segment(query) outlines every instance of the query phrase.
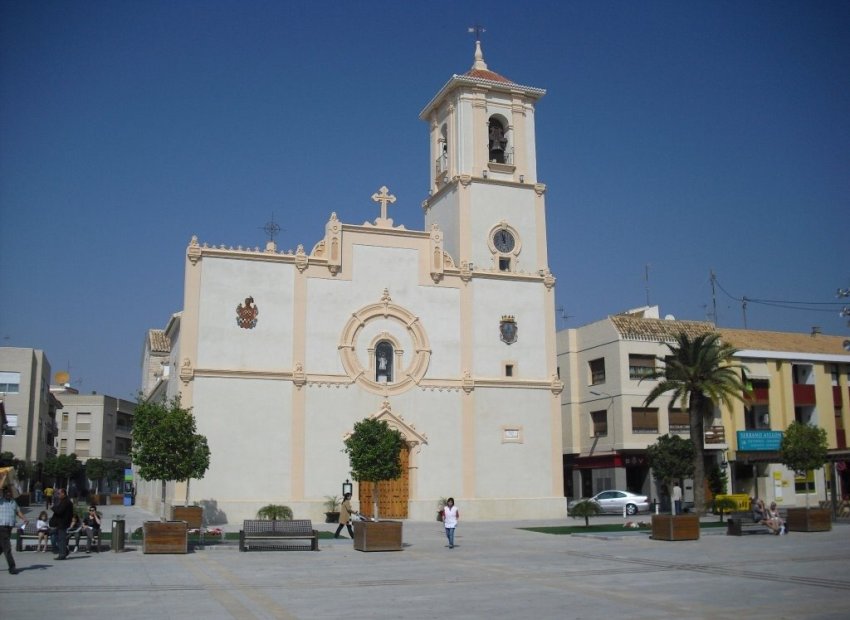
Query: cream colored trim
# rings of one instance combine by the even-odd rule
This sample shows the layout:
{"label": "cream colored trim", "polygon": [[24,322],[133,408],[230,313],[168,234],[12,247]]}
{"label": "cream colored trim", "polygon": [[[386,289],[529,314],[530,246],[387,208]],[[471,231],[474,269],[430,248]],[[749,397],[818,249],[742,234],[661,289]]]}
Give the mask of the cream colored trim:
{"label": "cream colored trim", "polygon": [[303,499],[305,490],[305,458],[304,447],[306,431],[306,392],[301,387],[305,378],[302,360],[306,360],[307,286],[308,276],[300,269],[295,275],[293,283],[292,350],[293,370],[290,375],[297,388],[291,393],[291,459],[290,463],[291,473],[290,482],[292,499]]}
{"label": "cream colored trim", "polygon": [[[391,395],[400,394],[410,389],[423,378],[427,370],[431,352],[430,343],[426,332],[416,316],[404,308],[392,302],[389,292],[385,289],[380,301],[362,308],[354,313],[344,327],[338,345],[341,361],[348,376],[366,390],[378,394]],[[404,326],[413,342],[412,360],[407,367],[397,369],[396,381],[389,383],[379,383],[373,380],[367,370],[357,357],[356,350],[357,339],[364,327],[374,320],[396,320]]]}
{"label": "cream colored trim", "polygon": [[191,408],[193,404],[193,360],[197,360],[198,350],[199,315],[201,280],[203,266],[202,259],[202,253],[197,237],[193,236],[187,249],[187,258],[185,263],[183,312],[181,313],[180,326],[179,348],[176,357],[180,362],[179,376],[181,380],[179,388],[179,392],[183,406]]}
{"label": "cream colored trim", "polygon": [[[522,249],[522,238],[518,231],[504,220],[501,220],[499,223],[492,227],[488,233],[487,238],[488,247],[493,255],[499,257],[518,257]],[[493,239],[496,232],[502,230],[506,230],[514,237],[514,246],[512,250],[508,252],[502,252],[496,248]]]}

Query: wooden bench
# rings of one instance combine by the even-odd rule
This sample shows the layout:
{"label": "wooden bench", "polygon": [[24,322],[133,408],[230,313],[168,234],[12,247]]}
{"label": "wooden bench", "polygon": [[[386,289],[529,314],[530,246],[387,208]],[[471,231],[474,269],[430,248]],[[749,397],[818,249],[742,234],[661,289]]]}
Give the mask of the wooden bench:
{"label": "wooden bench", "polygon": [[727,521],[727,535],[741,536],[745,533],[772,533],[771,529],[764,524],[753,521],[753,517],[751,512],[735,512],[729,514]]}
{"label": "wooden bench", "polygon": [[[35,522],[28,522],[24,528],[16,528],[17,534],[16,551],[22,552],[28,547],[38,545],[38,534]],[[99,553],[101,544],[101,531],[92,534],[93,549]],[[68,543],[69,551],[76,535],[68,534]],[[52,549],[51,535],[49,535],[47,543],[48,547]],[[81,544],[83,544],[83,538],[85,538],[85,534],[80,534]]]}
{"label": "wooden bench", "polygon": [[313,528],[311,520],[244,520],[243,527],[239,534],[239,551],[246,551],[250,548],[265,548],[283,550],[307,549],[306,545],[292,545],[293,541],[310,541],[309,550],[318,551],[318,532]]}
{"label": "wooden bench", "polygon": [[[22,528],[16,528],[17,534],[16,551],[20,552],[24,551],[26,546],[37,546],[38,542],[38,533],[35,521],[30,521]],[[51,538],[48,534],[47,546],[52,548]],[[32,541],[32,545],[29,544],[24,541]]]}

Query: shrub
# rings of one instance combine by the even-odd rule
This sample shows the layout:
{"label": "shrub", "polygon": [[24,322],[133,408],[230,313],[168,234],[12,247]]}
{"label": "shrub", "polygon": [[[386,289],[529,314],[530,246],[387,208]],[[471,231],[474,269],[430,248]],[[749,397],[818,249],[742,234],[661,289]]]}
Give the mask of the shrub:
{"label": "shrub", "polygon": [[292,510],[289,506],[270,504],[261,508],[257,513],[257,518],[267,520],[292,520],[293,516]]}

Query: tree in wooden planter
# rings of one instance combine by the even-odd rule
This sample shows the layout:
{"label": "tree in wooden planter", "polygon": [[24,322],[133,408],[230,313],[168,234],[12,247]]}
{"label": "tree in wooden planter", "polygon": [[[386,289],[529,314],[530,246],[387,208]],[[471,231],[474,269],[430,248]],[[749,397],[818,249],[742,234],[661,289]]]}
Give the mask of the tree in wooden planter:
{"label": "tree in wooden planter", "polygon": [[[651,446],[647,449],[648,459],[655,479],[671,488],[674,481],[693,476],[695,465],[695,451],[693,442],[689,439],[684,439],[676,435],[663,435]],[[695,513],[678,515],[652,515],[652,538],[663,540],[691,540],[699,538],[699,514]]]}
{"label": "tree in wooden planter", "polygon": [[690,438],[695,448],[693,474],[695,511],[701,515],[705,509],[705,493],[704,489],[705,471],[704,457],[705,419],[712,414],[716,404],[722,403],[731,408],[733,400],[743,400],[746,387],[740,371],[747,369],[733,360],[738,350],[728,344],[721,342],[719,334],[714,332],[693,337],[682,331],[676,338],[675,343],[666,343],[670,355],[658,358],[660,368],[642,379],[660,380],[644,401],[647,407],[664,393],[672,393],[671,408],[679,402],[681,407],[687,407],[689,415]]}
{"label": "tree in wooden planter", "polygon": [[404,439],[399,431],[390,427],[386,421],[367,418],[355,424],[353,433],[346,438],[344,451],[349,455],[352,477],[362,484],[371,483],[373,487],[373,522],[354,521],[354,549],[361,551],[397,551],[402,549],[402,523],[398,521],[379,521],[379,482],[398,478],[402,472],[400,455],[405,444]]}
{"label": "tree in wooden planter", "polygon": [[378,482],[397,479],[402,474],[400,455],[405,443],[404,439],[399,431],[390,427],[386,421],[367,418],[355,424],[353,432],[344,440],[344,450],[349,456],[352,477],[359,482],[373,484],[374,521],[379,521],[378,504]]}
{"label": "tree in wooden planter", "polygon": [[166,482],[171,481],[187,481],[191,478],[202,478],[209,465],[210,452],[205,437],[196,433],[195,419],[190,410],[182,407],[179,396],[168,402],[140,402],[135,409],[133,429],[132,460],[140,476],[145,480],[161,480],[161,520],[166,521]]}
{"label": "tree in wooden planter", "polygon": [[[821,468],[827,460],[828,454],[827,434],[824,428],[794,421],[787,429],[784,434],[780,445],[780,461],[787,467],[802,476],[808,477],[809,472]],[[810,509],[808,487],[805,494],[806,504],[805,509],[799,509],[789,508],[788,513],[788,526],[791,531],[815,531],[831,529],[831,518],[828,510],[816,509]]]}

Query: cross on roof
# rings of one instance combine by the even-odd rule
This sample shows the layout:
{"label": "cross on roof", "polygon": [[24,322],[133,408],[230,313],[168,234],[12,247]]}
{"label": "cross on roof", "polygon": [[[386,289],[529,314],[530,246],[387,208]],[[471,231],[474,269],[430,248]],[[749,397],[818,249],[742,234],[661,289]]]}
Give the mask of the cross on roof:
{"label": "cross on roof", "polygon": [[387,205],[396,202],[396,197],[388,193],[389,191],[386,186],[382,186],[379,191],[372,195],[372,200],[381,204],[381,215],[378,221],[380,223],[386,223],[392,225],[392,220],[387,219]]}
{"label": "cross on roof", "polygon": [[478,24],[475,24],[467,29],[469,33],[474,33],[476,41],[480,41],[482,33],[487,31],[483,26]]}

